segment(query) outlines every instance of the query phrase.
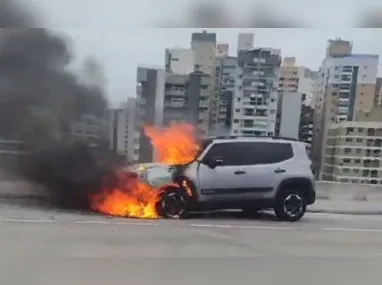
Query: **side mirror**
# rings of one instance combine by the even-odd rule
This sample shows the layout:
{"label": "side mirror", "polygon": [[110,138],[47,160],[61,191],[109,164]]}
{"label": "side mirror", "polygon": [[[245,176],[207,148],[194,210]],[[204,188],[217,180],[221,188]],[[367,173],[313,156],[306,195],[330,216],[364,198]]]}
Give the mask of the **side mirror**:
{"label": "side mirror", "polygon": [[223,163],[223,159],[220,157],[212,157],[214,158],[210,158],[207,163],[208,166],[213,169],[217,167],[217,166],[221,166]]}

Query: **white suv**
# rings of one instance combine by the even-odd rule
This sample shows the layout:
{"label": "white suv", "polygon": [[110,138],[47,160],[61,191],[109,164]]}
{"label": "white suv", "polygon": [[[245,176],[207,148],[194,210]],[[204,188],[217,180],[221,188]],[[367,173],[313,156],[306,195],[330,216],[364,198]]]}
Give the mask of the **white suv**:
{"label": "white suv", "polygon": [[[308,156],[305,143],[289,139],[260,137],[230,136],[226,137],[218,137],[205,140],[204,145],[197,159],[189,164],[170,167],[166,175],[181,187],[163,192],[162,199],[158,205],[158,211],[164,216],[173,215],[186,216],[189,211],[226,209],[241,209],[249,213],[253,213],[263,209],[274,209],[275,213],[280,220],[287,221],[296,221],[303,217],[307,206],[315,203],[315,187],[314,178],[311,168],[311,162]],[[166,179],[161,180],[165,183]]]}

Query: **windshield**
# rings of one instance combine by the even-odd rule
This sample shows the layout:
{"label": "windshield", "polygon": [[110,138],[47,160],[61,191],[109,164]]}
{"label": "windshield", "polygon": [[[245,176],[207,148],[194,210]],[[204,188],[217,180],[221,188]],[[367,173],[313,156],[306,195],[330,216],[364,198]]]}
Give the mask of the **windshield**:
{"label": "windshield", "polygon": [[160,187],[167,184],[171,183],[173,179],[173,174],[175,170],[173,167],[165,165],[156,166],[148,167],[145,172],[145,181],[152,186],[156,187]]}
{"label": "windshield", "polygon": [[200,147],[198,152],[195,158],[196,159],[203,153],[206,148],[210,145],[213,140],[211,139],[200,139],[199,142]]}

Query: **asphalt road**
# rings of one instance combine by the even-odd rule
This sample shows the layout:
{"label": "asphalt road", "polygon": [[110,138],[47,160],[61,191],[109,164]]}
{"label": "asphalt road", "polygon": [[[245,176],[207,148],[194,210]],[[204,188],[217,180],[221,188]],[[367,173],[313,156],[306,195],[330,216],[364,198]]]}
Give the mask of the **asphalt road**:
{"label": "asphalt road", "polygon": [[369,285],[381,284],[382,248],[382,216],[360,216],[309,214],[298,223],[282,223],[275,221],[272,215],[265,214],[251,219],[229,214],[200,216],[190,220],[181,221],[169,220],[135,220],[105,217],[93,214],[68,212],[39,207],[32,203],[7,200],[1,200],[0,205],[0,284],[37,284],[41,285],[76,284],[84,285],[105,284],[127,284],[131,283],[146,284],[218,284],[246,283],[265,284],[358,284],[362,282]]}

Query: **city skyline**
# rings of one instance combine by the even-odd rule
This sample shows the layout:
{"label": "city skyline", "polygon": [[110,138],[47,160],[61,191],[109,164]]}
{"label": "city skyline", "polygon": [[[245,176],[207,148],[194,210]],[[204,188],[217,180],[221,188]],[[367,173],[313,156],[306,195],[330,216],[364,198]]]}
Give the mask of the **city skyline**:
{"label": "city skyline", "polygon": [[[108,93],[114,106],[127,98],[135,96],[136,67],[141,66],[146,66],[158,68],[164,68],[165,49],[178,47],[189,48],[191,41],[191,34],[203,29],[162,29],[152,28],[150,29],[139,29],[115,30],[111,33],[105,30],[97,30],[97,32],[87,29],[58,29],[58,31],[67,33],[72,40],[78,59],[84,58],[88,55],[94,56],[104,63],[106,75],[108,79]],[[353,42],[354,53],[365,53],[382,54],[382,45],[375,36],[377,29],[333,29],[329,30],[321,29],[207,29],[208,32],[217,32],[217,43],[228,43],[230,47],[230,55],[235,55],[237,46],[237,37],[240,32],[250,32],[255,34],[255,47],[268,47],[280,49],[282,57],[296,57],[297,65],[307,67],[314,70],[318,69],[324,57],[328,39],[340,38]],[[115,41],[116,36],[123,32],[124,36],[117,46],[109,44]],[[379,74],[381,73],[382,67],[380,62],[379,67]]]}

